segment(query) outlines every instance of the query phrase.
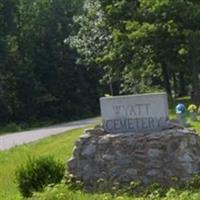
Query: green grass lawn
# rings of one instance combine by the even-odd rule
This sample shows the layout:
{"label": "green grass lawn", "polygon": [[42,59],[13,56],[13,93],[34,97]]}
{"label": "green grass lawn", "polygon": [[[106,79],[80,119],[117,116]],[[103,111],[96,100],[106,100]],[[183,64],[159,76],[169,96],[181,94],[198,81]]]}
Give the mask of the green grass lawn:
{"label": "green grass lawn", "polygon": [[[74,144],[78,137],[83,133],[83,129],[76,129],[57,136],[53,136],[28,145],[23,145],[6,151],[0,152],[0,200],[13,200],[22,199],[18,190],[15,180],[15,172],[18,166],[25,162],[30,157],[37,156],[50,155],[64,163],[70,158]],[[109,200],[114,198],[110,196],[100,195],[93,195],[87,194],[80,192],[67,191],[67,199],[72,200]],[[200,192],[193,192],[189,198],[188,191],[186,191],[185,194],[187,198],[184,199],[200,199]],[[193,122],[191,127],[196,129],[200,133],[200,121],[198,122]],[[134,199],[125,196],[115,199],[121,200],[125,200]],[[173,117],[175,116],[174,109],[170,109],[170,116]],[[66,192],[66,188],[63,188],[63,186],[59,186],[60,191],[65,190]],[[175,199],[179,198],[176,193],[175,197],[169,199]],[[49,195],[52,193],[48,191]],[[139,199],[144,199],[142,198],[136,198]],[[49,200],[51,199],[49,196]]]}
{"label": "green grass lawn", "polygon": [[[51,155],[64,163],[70,158],[74,144],[78,137],[83,133],[83,129],[75,129],[77,130],[70,131],[58,136],[53,136],[39,141],[35,143],[30,144],[17,147],[6,151],[0,152],[0,200],[13,200],[22,199],[17,187],[15,180],[15,172],[18,166],[26,161],[31,156]],[[52,200],[56,196],[53,196],[57,188],[61,193],[65,191],[66,199],[73,200],[108,200],[112,199],[123,200],[128,200],[132,199],[136,200],[143,199],[142,197],[140,198],[127,197],[127,196],[113,198],[111,195],[107,195],[103,194],[103,195],[94,194],[94,195],[83,193],[79,191],[76,192],[68,190],[68,189],[61,185],[55,189],[50,192],[46,192],[48,195],[50,200],[52,195]],[[189,199],[197,199],[192,197],[197,195],[200,200],[200,193],[192,193]],[[176,198],[169,198],[172,199],[177,199],[179,194],[176,192]],[[187,190],[184,194],[189,198]],[[200,132],[200,127],[198,124],[198,129]],[[197,122],[193,125],[196,127]],[[182,193],[179,195],[183,195]]]}
{"label": "green grass lawn", "polygon": [[75,140],[83,133],[83,129],[79,129],[70,131],[64,134],[57,136],[50,137],[46,139],[43,139],[38,142],[30,144],[17,147],[6,151],[0,152],[0,200],[13,200],[20,199],[20,194],[17,188],[15,181],[15,172],[17,167],[24,162],[31,156],[53,155],[56,159],[61,160],[64,164],[71,155]]}

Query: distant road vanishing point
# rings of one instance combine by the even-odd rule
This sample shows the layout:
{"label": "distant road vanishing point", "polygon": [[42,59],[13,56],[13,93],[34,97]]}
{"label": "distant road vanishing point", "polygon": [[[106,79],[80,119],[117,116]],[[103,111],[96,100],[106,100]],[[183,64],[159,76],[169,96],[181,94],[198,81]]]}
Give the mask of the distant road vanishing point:
{"label": "distant road vanishing point", "polygon": [[83,128],[90,125],[97,123],[98,119],[99,118],[91,118],[89,119],[81,120],[72,122],[59,124],[47,127],[26,131],[16,133],[8,134],[0,136],[0,151],[6,150],[19,145],[25,144],[36,141],[40,139],[54,135],[62,134],[64,132],[72,130],[78,128]]}

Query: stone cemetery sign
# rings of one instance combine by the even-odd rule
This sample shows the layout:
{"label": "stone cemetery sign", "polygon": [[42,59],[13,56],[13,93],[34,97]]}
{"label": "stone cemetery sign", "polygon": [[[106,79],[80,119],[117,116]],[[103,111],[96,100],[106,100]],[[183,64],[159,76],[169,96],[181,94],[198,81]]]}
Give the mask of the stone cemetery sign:
{"label": "stone cemetery sign", "polygon": [[104,97],[100,98],[101,111],[101,115],[103,119],[103,128],[108,132],[116,133],[129,132],[142,132],[155,131],[159,131],[166,127],[167,122],[168,118],[168,108],[167,93],[152,93],[154,94],[130,95],[126,96]]}
{"label": "stone cemetery sign", "polygon": [[[117,187],[122,188],[130,186],[130,183],[134,181],[142,183],[142,185],[147,186],[153,183],[158,183],[162,186],[174,186],[173,176],[177,178],[181,184],[186,182],[193,176],[200,173],[200,137],[196,134],[172,122],[168,121],[168,110],[167,97],[166,93],[158,93],[156,94],[151,94],[124,96],[101,98],[101,110],[104,129],[97,127],[93,129],[86,130],[84,135],[79,138],[74,149],[73,156],[68,162],[68,169],[67,174],[72,175],[79,181],[83,182],[83,187],[89,191],[95,191],[100,189],[104,192],[113,191],[113,187]],[[107,134],[109,133],[121,133],[119,134]],[[127,134],[123,133],[130,132]]]}

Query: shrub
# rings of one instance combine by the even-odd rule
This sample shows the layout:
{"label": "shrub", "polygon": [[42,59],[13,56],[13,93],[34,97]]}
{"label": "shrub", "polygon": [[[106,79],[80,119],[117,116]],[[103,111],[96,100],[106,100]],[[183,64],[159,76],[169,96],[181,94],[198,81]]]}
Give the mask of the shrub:
{"label": "shrub", "polygon": [[65,169],[64,165],[59,162],[55,161],[52,157],[40,157],[35,159],[31,158],[30,158],[27,163],[19,167],[16,173],[16,177],[18,186],[20,191],[24,197],[28,197],[32,196],[33,192],[41,191],[45,188],[44,187],[50,184],[52,184],[59,183],[62,179],[64,175],[64,171]]}
{"label": "shrub", "polygon": [[197,175],[194,175],[191,179],[187,181],[186,185],[186,189],[200,189],[200,174],[195,174]]}
{"label": "shrub", "polygon": [[6,125],[3,129],[4,132],[18,132],[22,130],[19,124],[18,126],[16,123],[10,123]]}

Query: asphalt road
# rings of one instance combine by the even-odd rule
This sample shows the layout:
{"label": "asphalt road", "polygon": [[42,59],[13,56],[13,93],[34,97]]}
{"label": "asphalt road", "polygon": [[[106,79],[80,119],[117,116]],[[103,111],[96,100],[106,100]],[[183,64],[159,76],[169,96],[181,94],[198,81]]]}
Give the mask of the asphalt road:
{"label": "asphalt road", "polygon": [[82,128],[93,124],[97,122],[97,118],[90,118],[92,119],[88,119],[76,121],[68,123],[59,124],[48,127],[41,128],[32,130],[30,131],[26,131],[15,133],[8,134],[0,136],[0,151],[6,150],[19,145],[25,144],[36,141],[40,139],[54,135],[57,135],[67,131],[72,130],[78,128]]}

